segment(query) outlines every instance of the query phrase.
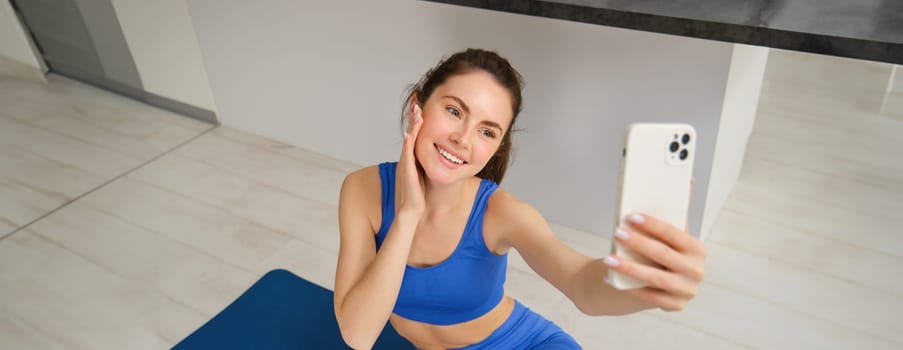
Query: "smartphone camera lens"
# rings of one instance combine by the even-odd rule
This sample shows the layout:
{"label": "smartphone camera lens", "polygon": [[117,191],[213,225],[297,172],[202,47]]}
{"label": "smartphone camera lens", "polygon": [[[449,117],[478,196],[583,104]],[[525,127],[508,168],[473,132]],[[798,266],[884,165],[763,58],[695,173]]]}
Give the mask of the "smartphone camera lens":
{"label": "smartphone camera lens", "polygon": [[679,148],[679,143],[675,141],[673,142],[671,142],[669,146],[670,152],[676,152]]}
{"label": "smartphone camera lens", "polygon": [[685,149],[684,149],[680,151],[679,156],[680,160],[686,160],[686,159],[688,156],[688,151]]}
{"label": "smartphone camera lens", "polygon": [[690,140],[690,135],[688,134],[684,134],[681,140],[684,145],[688,144]]}

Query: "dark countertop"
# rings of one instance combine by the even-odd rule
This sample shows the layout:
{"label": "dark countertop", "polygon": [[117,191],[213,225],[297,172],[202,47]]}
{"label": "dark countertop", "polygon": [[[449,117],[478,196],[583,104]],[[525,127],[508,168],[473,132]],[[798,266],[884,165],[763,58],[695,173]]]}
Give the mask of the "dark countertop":
{"label": "dark countertop", "polygon": [[515,0],[425,0],[430,1],[535,16],[729,42],[884,62],[903,64],[903,0],[555,0],[549,1]]}

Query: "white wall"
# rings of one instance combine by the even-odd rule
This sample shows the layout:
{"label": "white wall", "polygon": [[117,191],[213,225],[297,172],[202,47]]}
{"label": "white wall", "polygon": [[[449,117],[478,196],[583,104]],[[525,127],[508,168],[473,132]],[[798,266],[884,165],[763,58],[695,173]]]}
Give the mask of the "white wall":
{"label": "white wall", "polygon": [[738,44],[734,46],[715,151],[701,230],[701,237],[706,238],[740,174],[748,139],[752,131],[757,109],[769,51],[768,48]]}
{"label": "white wall", "polygon": [[190,0],[189,5],[222,123],[359,164],[372,164],[397,158],[401,135],[398,121],[404,87],[414,82],[443,56],[466,47],[497,49],[526,76],[525,107],[518,126],[527,130],[515,134],[515,160],[502,186],[537,207],[550,220],[601,235],[610,235],[623,128],[632,121],[678,121],[692,123],[700,134],[695,175],[697,180],[690,220],[693,231],[699,231],[733,44],[502,13],[412,0],[300,2],[295,1],[225,2],[213,0]]}
{"label": "white wall", "polygon": [[43,74],[45,70],[32,47],[31,43],[12,7],[9,0],[0,0],[0,74],[3,74],[33,80],[44,81]]}
{"label": "white wall", "polygon": [[893,69],[889,78],[887,88],[882,102],[881,111],[882,114],[894,117],[903,120],[903,66],[898,65],[894,65]]}
{"label": "white wall", "polygon": [[131,0],[111,0],[123,33],[130,50],[145,90],[152,93],[191,105],[212,111],[216,110],[207,75],[201,56],[196,34],[188,10],[186,0],[161,0],[153,1]]}

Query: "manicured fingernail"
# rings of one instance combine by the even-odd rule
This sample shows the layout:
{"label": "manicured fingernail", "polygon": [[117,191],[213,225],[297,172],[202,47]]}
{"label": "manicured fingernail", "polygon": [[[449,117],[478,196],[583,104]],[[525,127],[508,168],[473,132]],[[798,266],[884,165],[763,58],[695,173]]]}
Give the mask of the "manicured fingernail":
{"label": "manicured fingernail", "polygon": [[608,256],[603,259],[603,260],[606,265],[610,267],[616,267],[620,265],[620,263],[617,259],[612,256]]}
{"label": "manicured fingernail", "polygon": [[614,234],[618,239],[623,240],[627,240],[630,238],[630,234],[625,230],[619,227],[620,228],[617,228]]}
{"label": "manicured fingernail", "polygon": [[414,109],[414,113],[417,120],[419,120],[421,117],[421,110],[419,106],[415,104]]}
{"label": "manicured fingernail", "polygon": [[638,213],[634,213],[629,216],[628,220],[634,223],[641,224],[645,222],[645,217],[642,215]]}

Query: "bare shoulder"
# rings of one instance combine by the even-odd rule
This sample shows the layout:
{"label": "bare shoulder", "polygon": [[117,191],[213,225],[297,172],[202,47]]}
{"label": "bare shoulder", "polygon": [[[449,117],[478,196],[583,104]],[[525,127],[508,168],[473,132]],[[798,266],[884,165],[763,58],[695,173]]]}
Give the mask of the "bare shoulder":
{"label": "bare shoulder", "polygon": [[509,192],[499,187],[488,200],[484,222],[484,234],[487,245],[492,251],[499,254],[508,250],[511,246],[512,236],[521,233],[530,228],[545,225],[545,220],[539,211],[530,204],[519,199]]}
{"label": "bare shoulder", "polygon": [[353,195],[354,197],[369,200],[376,196],[375,200],[379,200],[381,195],[381,182],[378,165],[371,165],[356,170],[346,175],[342,187],[342,191],[350,191],[349,195]]}
{"label": "bare shoulder", "polygon": [[362,185],[367,184],[367,182],[379,182],[379,174],[378,165],[371,165],[356,170],[351,172],[346,175],[345,180],[346,183],[350,183],[356,185]]}
{"label": "bare shoulder", "polygon": [[374,227],[374,218],[380,215],[381,191],[381,183],[378,165],[372,165],[354,171],[346,175],[342,185],[340,203],[340,205],[345,205],[358,209],[355,211],[363,211],[372,227]]}
{"label": "bare shoulder", "polygon": [[520,222],[524,220],[536,219],[537,215],[541,219],[541,214],[532,205],[517,198],[512,194],[502,188],[498,188],[489,199],[487,207],[487,216],[492,216],[509,221]]}

